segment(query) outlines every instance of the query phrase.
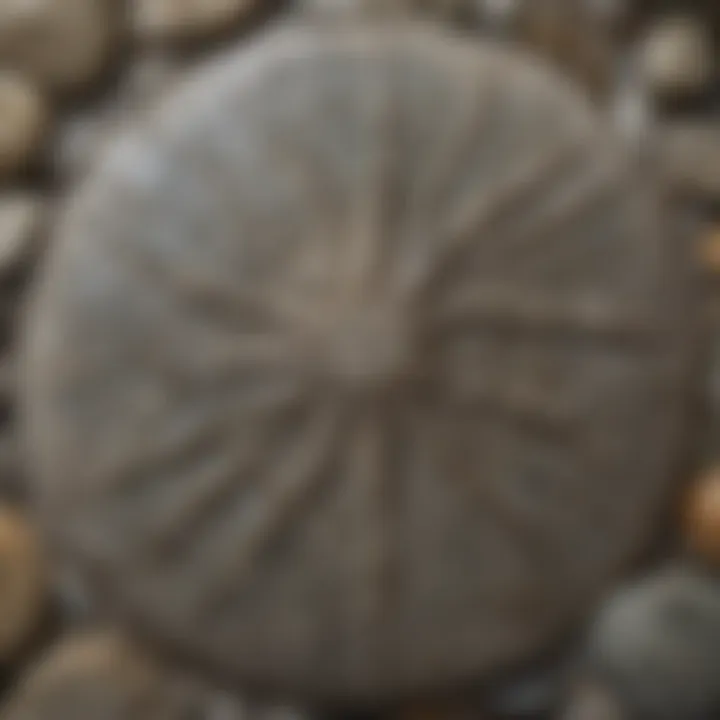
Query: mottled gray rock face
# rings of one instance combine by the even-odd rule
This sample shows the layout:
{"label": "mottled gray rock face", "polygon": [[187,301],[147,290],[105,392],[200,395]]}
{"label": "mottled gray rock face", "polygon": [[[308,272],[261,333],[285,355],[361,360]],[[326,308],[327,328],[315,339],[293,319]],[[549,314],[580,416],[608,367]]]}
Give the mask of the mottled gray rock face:
{"label": "mottled gray rock face", "polygon": [[213,63],[120,141],[72,204],[59,229],[31,315],[23,377],[27,437],[35,451],[36,494],[51,538],[86,571],[95,592],[124,618],[221,680],[325,701],[366,702],[437,690],[486,676],[551,644],[584,614],[649,535],[670,488],[686,400],[691,281],[689,247],[668,237],[652,192],[575,87],[523,56],[409,24],[401,28],[286,29]]}
{"label": "mottled gray rock face", "polygon": [[619,592],[604,607],[591,634],[588,656],[593,667],[603,674],[637,716],[651,720],[703,719],[712,717],[720,707],[720,580],[683,567],[673,567]]}

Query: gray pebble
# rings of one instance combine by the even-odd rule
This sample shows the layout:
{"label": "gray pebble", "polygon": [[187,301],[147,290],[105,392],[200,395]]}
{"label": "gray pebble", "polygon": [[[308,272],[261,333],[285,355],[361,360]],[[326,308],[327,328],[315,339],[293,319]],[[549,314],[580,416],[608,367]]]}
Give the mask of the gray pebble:
{"label": "gray pebble", "polygon": [[720,580],[681,566],[675,566],[618,592],[601,611],[591,632],[588,646],[590,666],[608,681],[636,714],[650,720],[671,720],[704,718],[715,708],[720,708]]}

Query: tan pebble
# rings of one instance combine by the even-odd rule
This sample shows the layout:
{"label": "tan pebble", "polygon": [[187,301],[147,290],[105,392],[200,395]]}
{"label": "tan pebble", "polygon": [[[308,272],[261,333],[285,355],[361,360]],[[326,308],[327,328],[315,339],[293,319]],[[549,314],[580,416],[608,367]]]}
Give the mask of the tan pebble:
{"label": "tan pebble", "polygon": [[117,13],[118,3],[114,0],[0,0],[0,63],[23,72],[34,78],[42,85],[57,91],[77,90],[93,81],[103,69],[110,53],[114,38],[118,35]]}
{"label": "tan pebble", "polygon": [[0,514],[0,661],[8,662],[37,629],[46,601],[46,568],[39,540],[33,528],[26,517],[13,509],[1,507]]}
{"label": "tan pebble", "polygon": [[6,179],[23,170],[39,153],[43,145],[49,125],[49,111],[43,97],[31,83],[18,74],[8,71],[0,71],[0,179]]}
{"label": "tan pebble", "polygon": [[684,509],[683,525],[685,539],[689,548],[704,560],[714,564],[720,564],[720,466],[707,472],[697,480],[690,490]]}
{"label": "tan pebble", "polygon": [[102,720],[177,720],[183,717],[180,706],[176,706],[170,682],[164,672],[137,647],[115,632],[96,631],[67,637],[47,653],[20,682],[2,716],[4,720],[78,720],[82,718]]}
{"label": "tan pebble", "polygon": [[45,206],[43,200],[36,196],[24,193],[17,192],[0,195],[0,279],[17,270],[29,259],[36,245],[44,219]]}
{"label": "tan pebble", "polygon": [[715,55],[712,38],[702,20],[689,16],[666,17],[656,22],[640,41],[638,63],[638,68],[644,80],[654,95],[661,98],[673,98],[697,94],[706,89],[715,72]]}
{"label": "tan pebble", "polygon": [[132,26],[135,36],[142,41],[154,42],[192,40],[206,37],[223,31],[239,22],[250,14],[258,6],[258,0],[132,0],[131,7]]}

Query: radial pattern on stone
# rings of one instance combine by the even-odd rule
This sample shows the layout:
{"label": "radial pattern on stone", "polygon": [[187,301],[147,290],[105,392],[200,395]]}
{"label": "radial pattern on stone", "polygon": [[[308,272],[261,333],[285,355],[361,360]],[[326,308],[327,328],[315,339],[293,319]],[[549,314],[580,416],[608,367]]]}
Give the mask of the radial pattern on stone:
{"label": "radial pattern on stone", "polygon": [[53,539],[83,567],[98,591],[134,624],[223,680],[329,700],[375,700],[475,680],[526,658],[553,641],[585,612],[649,532],[670,488],[685,400],[690,275],[686,248],[669,238],[652,192],[573,86],[512,51],[468,43],[419,26],[402,29],[283,29],[206,67],[141,125],[121,138],[66,214],[39,285],[27,337],[25,403],[28,439],[37,460],[37,496]]}

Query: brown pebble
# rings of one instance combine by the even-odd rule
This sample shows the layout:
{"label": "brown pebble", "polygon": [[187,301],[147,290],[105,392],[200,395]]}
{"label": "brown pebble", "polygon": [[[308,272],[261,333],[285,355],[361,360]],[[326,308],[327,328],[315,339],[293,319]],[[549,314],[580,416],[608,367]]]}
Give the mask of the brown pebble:
{"label": "brown pebble", "polygon": [[0,195],[0,280],[19,269],[30,256],[33,250],[43,223],[44,215],[44,203],[39,197],[25,193],[16,192]]}
{"label": "brown pebble", "polygon": [[0,599],[0,661],[8,662],[38,627],[46,599],[46,569],[39,541],[27,518],[6,506],[0,508]]}
{"label": "brown pebble", "polygon": [[24,170],[38,154],[42,147],[49,124],[49,110],[43,97],[31,83],[18,74],[8,71],[0,71],[0,179],[6,179]]}
{"label": "brown pebble", "polygon": [[638,63],[640,72],[652,93],[658,98],[667,99],[697,94],[706,89],[715,72],[715,65],[713,41],[701,19],[690,16],[670,16],[662,19],[653,24],[640,41]]}
{"label": "brown pebble", "polygon": [[7,720],[77,720],[81,719],[114,720],[173,720],[183,717],[180,699],[166,674],[136,646],[115,632],[96,631],[67,637],[49,651],[20,682],[2,717]]}
{"label": "brown pebble", "polygon": [[133,31],[136,37],[142,41],[151,42],[160,42],[202,39],[222,32],[246,18],[258,5],[258,0],[134,0],[130,5]]}
{"label": "brown pebble", "polygon": [[5,0],[0,3],[0,63],[23,72],[50,89],[61,91],[73,90],[83,87],[95,79],[104,66],[118,28],[115,15],[117,3],[109,0]]}
{"label": "brown pebble", "polygon": [[684,526],[684,537],[689,548],[703,559],[713,564],[720,564],[720,467],[709,471],[699,478],[690,490],[684,510],[683,522]]}

